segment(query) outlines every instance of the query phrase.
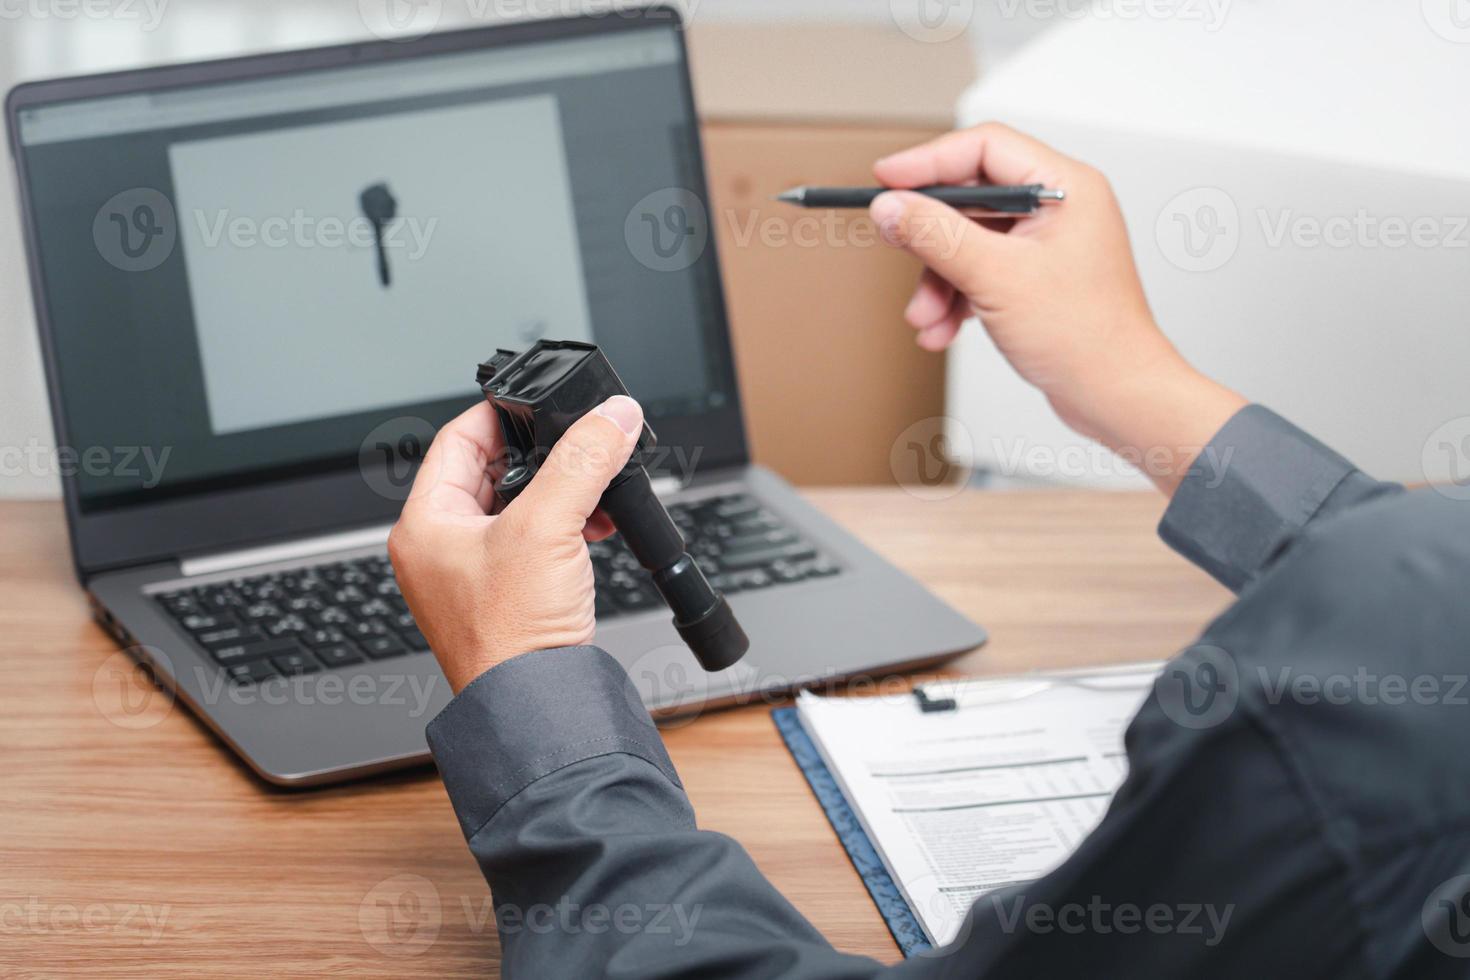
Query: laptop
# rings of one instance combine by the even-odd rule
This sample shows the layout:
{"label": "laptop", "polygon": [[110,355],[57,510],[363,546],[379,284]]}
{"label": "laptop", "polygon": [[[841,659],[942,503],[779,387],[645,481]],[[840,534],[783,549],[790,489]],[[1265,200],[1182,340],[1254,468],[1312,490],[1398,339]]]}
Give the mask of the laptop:
{"label": "laptop", "polygon": [[599,343],[643,406],[662,446],[652,468],[657,487],[708,575],[728,595],[752,642],[746,659],[720,674],[705,674],[682,645],[648,578],[617,539],[592,546],[598,586],[596,642],[621,661],[652,712],[682,714],[825,681],[925,665],[981,644],[985,632],[829,521],[775,474],[750,462],[709,213],[699,136],[679,14],[656,8],[26,84],[9,93],[7,115],[55,427],[75,569],[102,626],[264,780],[285,786],[326,783],[426,762],[425,726],[451,695],[400,594],[385,541],[433,431],[476,401],[475,366],[499,348],[522,349],[542,337]]}

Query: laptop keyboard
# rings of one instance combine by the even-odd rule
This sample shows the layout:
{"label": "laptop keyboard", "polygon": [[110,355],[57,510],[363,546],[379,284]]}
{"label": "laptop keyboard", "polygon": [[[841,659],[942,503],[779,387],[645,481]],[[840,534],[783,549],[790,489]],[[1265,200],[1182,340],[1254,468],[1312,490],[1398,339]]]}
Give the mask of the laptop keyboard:
{"label": "laptop keyboard", "polygon": [[[380,554],[159,593],[156,600],[237,683],[252,684],[277,676],[292,676],[425,652],[429,647],[404,603],[388,557]],[[689,550],[716,588],[730,594],[834,575],[841,569],[750,495],[735,494],[670,505],[668,510],[689,544]],[[661,607],[662,603],[649,577],[617,536],[590,546],[597,590],[596,609],[599,620]]]}
{"label": "laptop keyboard", "polygon": [[402,599],[387,556],[374,555],[316,566],[258,575],[159,594],[158,601],[237,682],[253,683],[279,675],[297,675],[422,652],[429,648]]}

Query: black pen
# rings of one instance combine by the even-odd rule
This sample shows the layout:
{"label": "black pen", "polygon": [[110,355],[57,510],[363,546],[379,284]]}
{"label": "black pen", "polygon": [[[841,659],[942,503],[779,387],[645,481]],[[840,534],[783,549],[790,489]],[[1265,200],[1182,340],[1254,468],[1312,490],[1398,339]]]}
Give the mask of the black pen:
{"label": "black pen", "polygon": [[[999,214],[1025,215],[1034,213],[1041,205],[1059,203],[1065,199],[1065,191],[1057,189],[1049,189],[1041,185],[1016,186],[935,186],[913,189],[917,193],[939,200],[958,209],[987,211]],[[890,190],[882,187],[797,187],[778,195],[776,200],[807,208],[866,208],[880,195]]]}

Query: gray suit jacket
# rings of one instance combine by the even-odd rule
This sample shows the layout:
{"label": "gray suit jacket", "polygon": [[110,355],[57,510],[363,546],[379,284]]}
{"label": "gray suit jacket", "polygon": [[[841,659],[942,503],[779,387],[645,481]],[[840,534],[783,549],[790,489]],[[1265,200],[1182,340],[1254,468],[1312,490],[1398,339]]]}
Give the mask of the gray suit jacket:
{"label": "gray suit jacket", "polygon": [[1129,773],[1102,823],[1069,860],[1044,879],[981,897],[954,944],[890,968],[834,949],[765,879],[736,840],[701,829],[659,737],[619,664],[595,648],[550,649],[509,661],[478,678],[429,725],[430,743],[467,840],[492,889],[507,976],[532,978],[647,977],[1260,977],[1470,977],[1470,715],[1464,681],[1470,660],[1470,507],[1427,490],[1413,493],[1369,479],[1336,454],[1263,408],[1249,407],[1226,424],[1171,502],[1159,531],[1172,546],[1240,594],[1198,642],[1172,660],[1127,733]]}

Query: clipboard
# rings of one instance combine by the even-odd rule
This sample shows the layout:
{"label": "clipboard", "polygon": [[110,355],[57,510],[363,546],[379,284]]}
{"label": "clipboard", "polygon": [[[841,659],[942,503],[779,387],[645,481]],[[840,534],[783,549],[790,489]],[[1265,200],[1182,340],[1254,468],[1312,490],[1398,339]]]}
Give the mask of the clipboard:
{"label": "clipboard", "polygon": [[[903,955],[908,958],[934,948],[916,912],[893,876],[850,799],[805,726],[798,706],[773,709],[772,719]],[[959,718],[975,709],[1012,706],[1057,690],[1112,692],[1142,692],[1151,688],[1162,663],[1147,662],[1104,667],[1032,672],[1020,675],[936,681],[915,686],[911,694],[915,715]]]}
{"label": "clipboard", "polygon": [[794,706],[772,710],[772,719],[903,955],[906,959],[932,947],[907,900],[892,879],[871,840],[854,813],[852,807],[805,730]]}

